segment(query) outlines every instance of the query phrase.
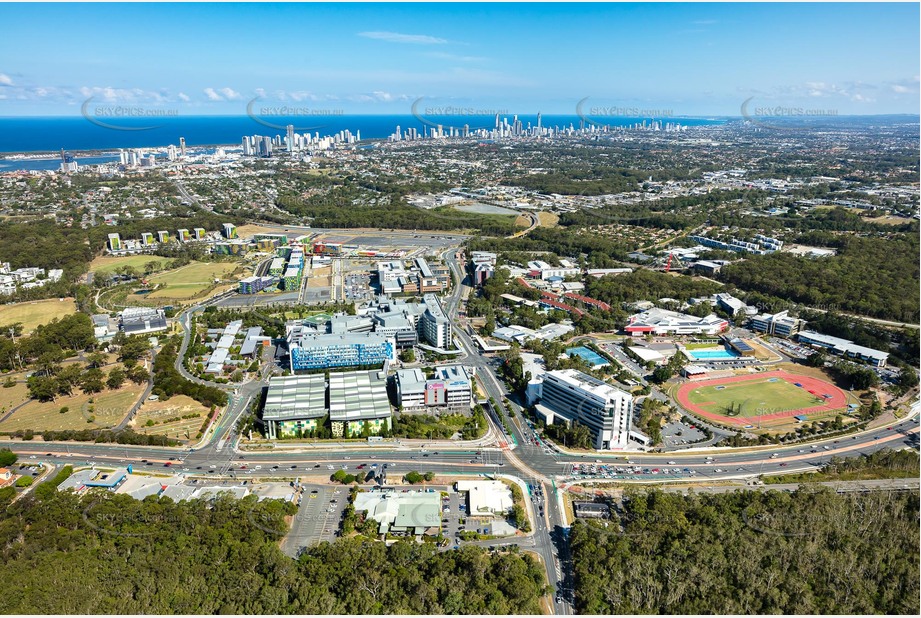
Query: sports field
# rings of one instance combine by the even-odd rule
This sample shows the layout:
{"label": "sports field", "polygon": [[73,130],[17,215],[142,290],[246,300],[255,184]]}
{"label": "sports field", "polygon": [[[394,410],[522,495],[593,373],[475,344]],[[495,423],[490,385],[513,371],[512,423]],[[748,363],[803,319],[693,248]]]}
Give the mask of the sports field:
{"label": "sports field", "polygon": [[710,412],[742,417],[752,417],[764,414],[768,411],[776,412],[806,408],[824,401],[804,390],[778,378],[763,378],[756,380],[752,380],[716,386],[703,386],[690,392],[687,397],[689,401]]}
{"label": "sports field", "polygon": [[55,317],[60,318],[77,312],[73,298],[66,298],[62,301],[56,298],[46,300],[5,305],[0,305],[0,326],[10,325],[19,322],[23,323],[23,333],[27,334],[34,330],[37,326],[48,323]]}
{"label": "sports field", "polygon": [[765,373],[684,383],[678,390],[676,397],[681,406],[705,418],[726,424],[747,425],[765,421],[784,419],[800,415],[824,415],[846,408],[846,396],[843,391],[828,382],[812,377],[788,373],[784,371],[774,371]]}

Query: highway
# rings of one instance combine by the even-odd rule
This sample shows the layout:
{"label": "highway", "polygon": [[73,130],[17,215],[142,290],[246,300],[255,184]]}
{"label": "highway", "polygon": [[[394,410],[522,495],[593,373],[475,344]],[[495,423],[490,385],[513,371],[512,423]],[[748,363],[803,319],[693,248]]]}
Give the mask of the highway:
{"label": "highway", "polygon": [[[241,480],[253,478],[300,479],[318,484],[329,478],[330,470],[341,468],[354,473],[360,464],[387,463],[389,474],[398,475],[414,470],[442,475],[511,474],[542,490],[540,499],[531,500],[533,534],[521,540],[495,542],[497,546],[513,542],[540,555],[547,569],[550,584],[560,593],[554,600],[554,613],[573,614],[567,550],[568,525],[560,492],[573,483],[589,480],[574,469],[609,465],[608,478],[593,478],[594,482],[655,483],[691,480],[703,484],[734,479],[751,479],[763,474],[790,473],[817,469],[834,457],[851,457],[888,448],[918,448],[918,403],[913,404],[911,416],[890,425],[854,435],[796,445],[734,449],[685,450],[659,454],[639,453],[586,454],[563,452],[551,445],[535,444],[533,435],[514,401],[510,405],[511,444],[488,446],[463,444],[419,446],[418,441],[367,443],[345,442],[299,449],[269,449],[262,451],[240,451],[237,446],[236,424],[259,393],[274,365],[268,363],[260,379],[224,388],[231,398],[227,409],[209,429],[200,443],[192,447],[175,448],[86,443],[1,442],[23,457],[55,465],[132,465],[136,471],[164,472],[164,468],[190,475]],[[497,360],[481,356],[463,328],[454,328],[455,337],[465,354],[464,363],[473,366],[488,396],[501,403],[509,394],[495,374]],[[443,254],[458,283],[443,304],[448,315],[456,318],[460,300],[466,291],[465,276],[452,248]],[[186,371],[181,362],[189,342],[190,315],[222,300],[221,295],[185,311],[177,317],[185,333],[175,367],[189,380],[203,382]],[[494,435],[503,436],[504,430],[488,415]],[[538,515],[541,504],[544,508],[544,517]]]}

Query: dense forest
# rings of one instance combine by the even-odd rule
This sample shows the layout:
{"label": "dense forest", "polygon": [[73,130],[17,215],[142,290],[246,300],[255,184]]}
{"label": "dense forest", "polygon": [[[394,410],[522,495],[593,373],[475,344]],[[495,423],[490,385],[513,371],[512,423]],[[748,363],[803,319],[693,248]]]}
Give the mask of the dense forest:
{"label": "dense forest", "polygon": [[821,309],[830,309],[885,319],[917,323],[919,319],[919,270],[918,257],[921,247],[917,236],[906,235],[890,239],[878,238],[848,237],[840,239],[837,256],[813,259],[780,252],[759,256],[750,256],[746,259],[722,268],[719,278],[745,290],[758,292]]}
{"label": "dense forest", "polygon": [[449,207],[423,209],[407,204],[400,192],[378,193],[365,188],[348,185],[334,185],[323,192],[305,196],[281,194],[276,201],[277,207],[296,216],[307,218],[312,226],[319,227],[354,228],[380,228],[414,230],[476,230],[486,235],[505,236],[516,231],[515,216],[480,214],[460,211]]}
{"label": "dense forest", "polygon": [[626,260],[631,247],[614,239],[572,228],[558,228],[538,227],[526,235],[513,239],[491,238],[474,238],[467,242],[470,251],[492,251],[504,253],[513,252],[551,252],[557,255],[576,257],[585,254],[585,266],[592,268],[602,268],[622,266],[618,261]]}
{"label": "dense forest", "polygon": [[672,298],[683,302],[695,297],[709,296],[722,291],[728,291],[718,284],[706,279],[671,275],[657,271],[645,270],[637,270],[631,273],[605,276],[597,278],[587,278],[585,291],[586,295],[608,303],[614,307],[620,307],[622,303],[626,303],[644,300],[655,302],[662,298]]}
{"label": "dense forest", "polygon": [[35,267],[47,269],[64,269],[63,280],[72,281],[75,277],[85,272],[88,264],[93,258],[94,251],[87,242],[87,232],[79,228],[66,228],[50,220],[42,220],[29,223],[15,222],[0,222],[0,262],[9,262],[13,269],[24,267]]}
{"label": "dense forest", "polygon": [[282,554],[277,543],[287,529],[283,518],[297,507],[274,500],[218,498],[214,503],[150,498],[140,501],[121,495],[77,495],[50,491],[39,499],[28,497],[8,507],[9,495],[0,495],[0,533],[0,572],[9,584],[0,599],[0,612],[7,614],[385,614],[499,614],[540,613],[538,599],[546,590],[542,568],[531,557],[515,553],[495,554],[471,545],[458,551],[439,552],[432,544],[397,543],[388,548],[383,543],[347,538],[308,549],[296,561]]}
{"label": "dense forest", "polygon": [[828,489],[802,490],[793,493],[745,491],[720,494],[683,496],[658,492],[628,494],[621,520],[624,529],[618,532],[616,523],[607,524],[576,522],[570,533],[578,613],[601,614],[657,613],[662,614],[919,614],[919,496],[917,492],[885,492],[838,494]]}
{"label": "dense forest", "polygon": [[585,195],[591,196],[618,193],[635,190],[646,176],[643,171],[623,168],[615,168],[600,165],[584,166],[568,165],[557,163],[553,172],[522,175],[505,179],[504,184],[528,188],[544,194]]}
{"label": "dense forest", "polygon": [[87,229],[63,226],[52,220],[42,220],[30,222],[0,222],[0,262],[10,262],[12,268],[27,267],[37,267],[47,269],[61,269],[65,270],[62,283],[70,285],[76,277],[86,272],[89,263],[98,252],[104,249],[108,233],[119,233],[123,239],[140,238],[141,232],[152,232],[163,229],[174,231],[179,228],[201,227],[212,231],[220,229],[220,224],[232,220],[209,214],[192,215],[184,217],[178,214],[174,216],[148,219],[121,219],[116,226],[98,226]]}

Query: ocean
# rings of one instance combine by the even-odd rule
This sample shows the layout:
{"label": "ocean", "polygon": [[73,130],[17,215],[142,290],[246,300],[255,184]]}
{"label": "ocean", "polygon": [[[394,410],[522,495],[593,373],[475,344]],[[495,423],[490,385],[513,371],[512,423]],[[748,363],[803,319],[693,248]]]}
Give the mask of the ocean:
{"label": "ocean", "polygon": [[[280,118],[264,119],[245,116],[180,116],[141,118],[28,117],[0,117],[0,153],[20,153],[57,152],[63,149],[70,152],[105,151],[122,148],[153,148],[179,144],[179,138],[184,136],[188,148],[215,145],[239,145],[243,135],[284,135],[286,124],[294,124],[298,133],[332,135],[343,130],[360,133],[362,139],[384,139],[393,133],[398,125],[403,132],[413,127],[421,134],[424,128],[441,124],[444,128],[469,126],[471,130],[480,128],[491,129],[495,124],[495,116],[483,116],[343,115],[316,117]],[[542,115],[542,127],[580,127],[581,118],[575,115]],[[726,119],[706,118],[673,118],[659,119],[659,122],[677,122],[687,126],[719,124]],[[610,118],[603,119],[610,126],[625,126],[654,120],[650,118]],[[538,125],[536,115],[518,115],[524,127]],[[0,165],[14,164],[16,169],[31,169],[18,166],[22,161],[6,159]],[[513,114],[501,115],[512,124]]]}

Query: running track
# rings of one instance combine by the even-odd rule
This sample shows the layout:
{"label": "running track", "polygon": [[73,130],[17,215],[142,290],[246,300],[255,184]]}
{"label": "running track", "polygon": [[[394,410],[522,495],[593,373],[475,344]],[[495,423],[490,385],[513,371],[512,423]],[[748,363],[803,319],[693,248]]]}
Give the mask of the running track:
{"label": "running track", "polygon": [[[806,376],[792,374],[778,370],[745,376],[738,376],[688,382],[680,386],[676,398],[681,406],[707,419],[729,424],[747,425],[759,420],[764,421],[781,419],[798,415],[805,415],[821,412],[828,412],[844,409],[847,401],[845,393],[837,387],[823,380]],[[695,389],[704,386],[711,386],[757,380],[765,380],[770,378],[780,378],[793,385],[799,382],[806,391],[814,391],[820,394],[829,394],[833,396],[825,404],[806,408],[789,410],[763,415],[759,417],[734,417],[705,411],[697,405],[690,402],[688,395]]]}

